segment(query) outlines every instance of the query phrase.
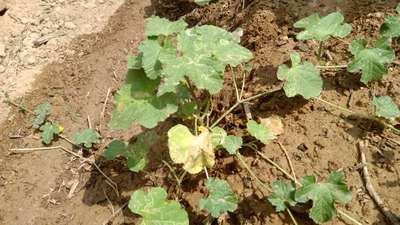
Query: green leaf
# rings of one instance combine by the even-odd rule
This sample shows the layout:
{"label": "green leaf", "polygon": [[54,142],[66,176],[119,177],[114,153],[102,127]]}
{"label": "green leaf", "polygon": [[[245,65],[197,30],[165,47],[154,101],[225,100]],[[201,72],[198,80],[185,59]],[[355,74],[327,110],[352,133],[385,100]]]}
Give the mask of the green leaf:
{"label": "green leaf", "polygon": [[385,21],[382,25],[380,29],[380,32],[382,36],[390,38],[400,37],[400,5],[399,3],[396,9],[396,10],[398,14],[396,15],[391,16],[387,16],[385,19]]}
{"label": "green leaf", "polygon": [[348,188],[343,179],[344,175],[342,172],[332,172],[326,183],[317,183],[315,176],[307,176],[303,177],[302,186],[295,194],[295,198],[297,202],[304,203],[312,199],[313,205],[309,214],[312,219],[317,223],[323,223],[328,221],[332,219],[336,214],[335,202],[344,204],[351,201],[351,193]]}
{"label": "green leaf", "polygon": [[198,173],[203,170],[204,167],[212,167],[215,163],[215,156],[213,147],[212,142],[212,137],[211,133],[207,130],[203,131],[200,135],[194,136],[186,126],[178,124],[170,129],[168,132],[168,143],[169,153],[171,158],[174,162],[179,164],[182,163],[185,170],[192,174]]}
{"label": "green leaf", "polygon": [[192,81],[197,88],[207,90],[212,94],[218,93],[223,88],[223,74],[227,65],[235,66],[248,61],[252,58],[252,53],[247,49],[241,46],[237,42],[237,37],[230,33],[220,28],[214,26],[207,25],[186,30],[178,35],[178,48],[181,53],[174,56],[166,57],[160,57],[163,67],[162,75],[164,76],[163,82],[160,86],[158,94],[163,94],[169,92],[175,92],[175,87],[187,77]]}
{"label": "green leaf", "polygon": [[301,95],[306,99],[308,99],[319,96],[322,90],[323,82],[318,69],[312,64],[308,62],[301,64],[300,61],[300,56],[298,53],[294,53],[291,55],[292,63],[292,68],[290,68],[286,65],[281,65],[279,66],[277,75],[279,80],[285,81],[283,88],[287,97],[293,97],[297,95]]}
{"label": "green leaf", "polygon": [[148,131],[137,136],[135,143],[126,145],[123,141],[115,140],[110,143],[103,155],[107,160],[113,160],[119,155],[123,156],[127,158],[128,166],[129,169],[134,172],[139,172],[143,170],[148,163],[147,155],[149,151],[151,146],[157,141],[158,137],[156,133],[152,131]]}
{"label": "green leaf", "polygon": [[42,132],[42,139],[43,143],[48,144],[49,144],[53,141],[54,137],[60,133],[60,126],[56,124],[53,124],[49,122],[46,122],[45,124],[40,127],[40,129]]}
{"label": "green leaf", "polygon": [[374,107],[375,105],[375,115],[381,117],[383,117],[387,119],[394,119],[400,116],[400,112],[399,108],[396,104],[392,99],[392,98],[388,96],[384,96],[378,97],[375,96],[373,99]]}
{"label": "green leaf", "polygon": [[212,143],[214,147],[215,147],[219,146],[223,144],[227,135],[226,131],[223,129],[219,127],[215,127],[211,129],[212,135]]}
{"label": "green leaf", "polygon": [[221,180],[216,178],[211,178],[206,182],[206,186],[209,190],[209,194],[208,198],[200,200],[200,209],[206,210],[210,213],[212,217],[217,218],[224,213],[228,212],[234,212],[237,208],[238,199],[237,198],[231,189],[229,184],[225,180]]}
{"label": "green leaf", "polygon": [[80,145],[78,144],[82,144],[87,148],[91,148],[93,144],[97,144],[100,143],[100,138],[101,136],[93,129],[87,128],[82,131],[78,132],[74,135],[74,143]]}
{"label": "green leaf", "polygon": [[368,84],[368,82],[382,79],[383,75],[387,74],[388,70],[387,65],[392,62],[395,57],[394,49],[391,49],[387,42],[380,42],[379,45],[374,48],[366,48],[367,41],[363,39],[357,39],[352,42],[350,46],[350,50],[354,56],[354,58],[347,68],[349,72],[353,73],[361,71],[362,73],[361,80],[364,84]]}
{"label": "green leaf", "polygon": [[166,224],[171,225],[189,225],[189,221],[187,212],[182,208],[179,202],[171,200],[167,200],[167,194],[163,188],[157,187],[156,188],[152,188],[147,192],[140,190],[135,191],[131,196],[128,207],[134,213],[141,215],[143,219],[140,225],[162,225]]}
{"label": "green leaf", "polygon": [[142,59],[142,65],[147,77],[151,79],[155,79],[160,76],[161,70],[161,64],[159,60],[159,56],[162,48],[159,43],[157,39],[153,40],[154,39],[148,39],[144,41],[139,45],[139,49],[142,53],[143,54]]}
{"label": "green leaf", "polygon": [[204,6],[208,4],[211,0],[194,0],[195,3],[201,6]]}
{"label": "green leaf", "polygon": [[276,211],[279,212],[283,211],[287,209],[288,205],[293,206],[297,205],[296,204],[295,197],[295,186],[293,182],[288,183],[281,181],[275,181],[272,185],[273,192],[269,198],[268,196],[268,200],[272,205],[276,207]]}
{"label": "green leaf", "polygon": [[142,54],[137,55],[139,56],[128,56],[128,69],[136,70],[140,70],[142,67]]}
{"label": "green leaf", "polygon": [[263,125],[258,123],[253,120],[251,120],[247,122],[247,129],[250,134],[254,137],[261,141],[262,143],[267,144],[272,140],[276,138],[276,137],[271,130]]}
{"label": "green leaf", "polygon": [[154,16],[147,19],[146,22],[145,32],[147,36],[158,36],[162,35],[167,36],[183,31],[187,27],[187,23],[185,21],[181,20],[176,21],[172,22],[164,18],[161,18],[157,16]]}
{"label": "green leaf", "polygon": [[243,141],[241,137],[234,136],[232,135],[228,135],[224,140],[224,141],[222,144],[222,145],[231,155],[235,155],[238,149],[240,149],[243,143]]}
{"label": "green leaf", "polygon": [[168,94],[160,96],[156,96],[156,90],[160,81],[151,79],[146,76],[143,70],[129,70],[125,84],[120,89],[117,93],[115,100],[116,107],[114,109],[110,126],[115,129],[127,129],[131,127],[133,122],[137,122],[141,125],[147,128],[154,128],[159,122],[163,121],[178,110],[176,96],[173,94]]}
{"label": "green leaf", "polygon": [[343,15],[339,12],[335,12],[321,18],[317,13],[310,16],[302,19],[295,23],[294,26],[296,28],[303,28],[304,30],[297,35],[297,40],[307,40],[314,39],[319,41],[323,41],[327,40],[331,36],[333,36],[342,38],[346,36],[351,33],[352,28],[350,24],[344,23],[344,19]]}
{"label": "green leaf", "polygon": [[52,108],[49,102],[45,102],[36,107],[37,108],[33,111],[35,112],[35,117],[33,118],[32,125],[33,128],[38,129],[46,120],[47,116],[51,114],[52,110]]}

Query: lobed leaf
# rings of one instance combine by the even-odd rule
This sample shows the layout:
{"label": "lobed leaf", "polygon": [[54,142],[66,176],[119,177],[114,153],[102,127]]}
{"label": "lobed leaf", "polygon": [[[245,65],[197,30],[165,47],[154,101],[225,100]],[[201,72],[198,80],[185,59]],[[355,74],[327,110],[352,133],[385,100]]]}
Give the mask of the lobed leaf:
{"label": "lobed leaf", "polygon": [[352,29],[351,24],[344,23],[344,19],[343,15],[339,12],[334,12],[322,18],[316,13],[309,16],[300,20],[294,24],[294,28],[303,28],[304,30],[297,35],[297,39],[302,40],[307,40],[314,39],[319,41],[323,41],[327,40],[331,36],[339,37],[341,38],[345,37],[351,33]]}
{"label": "lobed leaf", "polygon": [[159,35],[167,36],[178,33],[182,31],[187,27],[187,23],[185,21],[181,20],[175,21],[173,22],[168,20],[164,18],[161,18],[157,16],[152,16],[146,20],[145,32],[147,36],[161,36]]}
{"label": "lobed leaf", "polygon": [[268,196],[268,201],[274,206],[276,207],[276,211],[279,212],[283,211],[287,209],[290,204],[290,206],[294,206],[296,205],[295,196],[295,184],[291,182],[287,183],[282,181],[276,181],[272,184],[272,188],[273,192],[269,198]]}
{"label": "lobed leaf", "polygon": [[241,137],[234,136],[232,135],[227,135],[222,145],[231,155],[235,155],[238,149],[240,149],[243,143],[243,141]]}
{"label": "lobed leaf", "polygon": [[214,151],[212,143],[212,134],[208,130],[204,130],[200,135],[194,136],[186,126],[178,124],[170,129],[168,132],[168,141],[169,153],[171,158],[174,162],[179,164],[183,164],[183,168],[190,173],[193,174],[199,173],[205,167],[212,167],[215,163],[215,158]]}
{"label": "lobed leaf", "polygon": [[160,85],[158,95],[170,92],[175,92],[175,87],[186,77],[193,82],[196,87],[200,89],[206,89],[212,94],[218,93],[223,88],[223,74],[227,65],[235,66],[248,61],[252,58],[252,53],[247,49],[239,45],[237,36],[220,28],[206,24],[205,26],[195,27],[184,32],[179,33],[177,38],[179,54],[175,54],[175,56],[169,55],[169,57],[160,57],[160,60],[163,65],[163,83]]}
{"label": "lobed leaf", "polygon": [[247,129],[250,134],[254,137],[261,141],[262,143],[267,144],[272,140],[276,138],[276,137],[271,130],[263,125],[258,123],[253,120],[251,120],[247,122]]}
{"label": "lobed leaf", "polygon": [[297,202],[304,203],[312,199],[313,205],[309,214],[311,219],[312,219],[317,223],[323,223],[328,221],[332,219],[336,214],[335,202],[344,204],[351,201],[351,193],[348,188],[343,179],[344,175],[342,172],[337,172],[337,171],[330,174],[326,183],[317,183],[315,176],[307,176],[303,177],[302,186],[295,194],[295,199]]}
{"label": "lobed leaf", "polygon": [[161,70],[161,64],[159,60],[159,56],[162,48],[159,43],[157,39],[148,39],[144,41],[139,45],[139,50],[141,51],[142,55],[142,66],[145,72],[146,72],[146,76],[150,78],[151,79],[155,79],[160,76]]}
{"label": "lobed leaf", "polygon": [[141,215],[143,218],[141,225],[160,225],[164,224],[175,225],[189,225],[189,221],[187,212],[182,208],[179,202],[171,200],[167,200],[167,194],[165,190],[159,187],[155,187],[157,188],[152,188],[147,192],[140,190],[135,191],[131,196],[128,207],[134,213]]}
{"label": "lobed leaf", "polygon": [[42,135],[41,133],[43,143],[48,144],[49,144],[53,141],[55,136],[61,133],[61,130],[59,125],[50,123],[51,122],[46,122],[45,124],[40,127],[41,132],[42,130]]}
{"label": "lobed leaf", "polygon": [[396,11],[397,11],[397,15],[389,16],[385,18],[385,22],[382,25],[380,29],[380,31],[381,35],[385,37],[392,38],[400,37],[400,2],[397,6]]}
{"label": "lobed leaf", "polygon": [[105,151],[103,155],[107,160],[113,160],[119,155],[123,156],[127,158],[128,166],[129,169],[134,172],[140,172],[145,168],[148,163],[148,158],[147,156],[150,148],[158,138],[158,135],[152,131],[148,131],[137,136],[136,141],[132,144],[126,145],[123,141],[117,140],[112,141]]}
{"label": "lobed leaf", "polygon": [[394,119],[400,116],[400,112],[399,108],[396,104],[392,99],[391,97],[387,96],[382,96],[380,97],[374,96],[373,101],[375,108],[375,115],[379,117],[383,117],[387,119]]}
{"label": "lobed leaf", "polygon": [[214,147],[221,146],[225,141],[226,136],[227,138],[227,134],[225,130],[219,127],[215,127],[211,129],[212,135],[212,143]]}
{"label": "lobed leaf", "polygon": [[319,96],[322,90],[323,82],[318,69],[312,64],[308,62],[301,64],[300,59],[300,54],[296,53],[291,54],[292,64],[292,68],[290,68],[286,65],[279,66],[277,75],[279,80],[285,81],[283,88],[287,97],[293,97],[297,95],[301,95],[306,99],[308,99]]}
{"label": "lobed leaf", "polygon": [[100,143],[100,138],[101,136],[93,129],[88,128],[76,133],[74,136],[74,143],[78,145],[80,144],[84,144],[82,145],[87,148],[91,148],[93,144],[97,144]]}
{"label": "lobed leaf", "polygon": [[147,77],[146,76],[143,70],[129,70],[125,84],[120,89],[117,93],[115,100],[116,107],[113,112],[110,126],[115,129],[127,129],[131,127],[133,122],[137,122],[141,125],[147,128],[154,128],[159,122],[163,121],[178,110],[176,95],[172,94],[167,94],[160,96],[156,96],[155,92],[159,83],[159,79],[153,80]]}
{"label": "lobed leaf", "polygon": [[200,201],[200,208],[206,210],[210,213],[212,217],[217,218],[224,213],[228,212],[234,212],[237,208],[238,199],[237,198],[231,189],[229,184],[225,180],[221,180],[217,178],[210,178],[206,183],[206,187],[208,188],[209,194],[208,198],[202,199]]}
{"label": "lobed leaf", "polygon": [[354,56],[354,58],[347,68],[349,72],[353,73],[361,71],[362,75],[361,80],[364,84],[368,84],[368,82],[382,79],[383,75],[387,74],[388,70],[387,65],[393,61],[395,57],[394,50],[390,47],[387,39],[382,39],[376,44],[375,48],[367,48],[367,41],[363,39],[357,39],[352,42],[350,46],[350,50]]}
{"label": "lobed leaf", "polygon": [[47,116],[51,114],[52,110],[52,108],[49,102],[45,102],[36,107],[35,111],[34,109],[35,116],[32,121],[32,127],[36,129],[38,129],[46,120]]}

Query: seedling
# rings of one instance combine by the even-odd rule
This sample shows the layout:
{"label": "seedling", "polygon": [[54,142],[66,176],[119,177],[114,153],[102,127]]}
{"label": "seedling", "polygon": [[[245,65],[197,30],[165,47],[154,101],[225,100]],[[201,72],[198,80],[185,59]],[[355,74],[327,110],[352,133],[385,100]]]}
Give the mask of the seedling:
{"label": "seedling", "polygon": [[189,221],[187,213],[177,201],[167,200],[167,194],[165,190],[159,187],[155,187],[146,192],[143,190],[138,190],[134,192],[131,196],[128,207],[132,212],[140,215],[143,217],[142,221],[139,225],[158,225],[162,224],[181,225],[189,225]]}
{"label": "seedling", "polygon": [[319,42],[318,57],[320,59],[322,55],[323,49],[323,43],[332,36],[336,37],[343,38],[350,34],[352,30],[351,24],[344,23],[344,19],[343,15],[339,12],[335,12],[321,18],[318,13],[313,14],[296,22],[294,25],[295,28],[301,28],[305,30],[301,32],[297,35],[297,40],[316,40]]}
{"label": "seedling", "polygon": [[351,193],[348,188],[343,179],[344,175],[342,172],[332,172],[326,182],[317,182],[315,176],[304,176],[300,187],[296,189],[294,183],[287,183],[280,181],[273,182],[273,194],[268,199],[276,208],[277,213],[288,209],[298,204],[305,203],[311,200],[312,202],[312,206],[309,212],[310,218],[319,224],[324,223],[331,220],[336,214],[335,202],[345,204],[351,202]]}
{"label": "seedling", "polygon": [[400,37],[400,4],[399,2],[396,9],[397,15],[389,16],[385,18],[385,21],[380,30],[381,34],[383,37],[392,38]]}
{"label": "seedling", "polygon": [[206,210],[210,213],[212,217],[217,218],[224,213],[228,212],[233,212],[237,209],[238,199],[232,191],[229,184],[225,180],[221,180],[216,178],[211,178],[206,182],[206,186],[209,191],[209,195],[208,198],[202,199],[200,201],[200,208]]}

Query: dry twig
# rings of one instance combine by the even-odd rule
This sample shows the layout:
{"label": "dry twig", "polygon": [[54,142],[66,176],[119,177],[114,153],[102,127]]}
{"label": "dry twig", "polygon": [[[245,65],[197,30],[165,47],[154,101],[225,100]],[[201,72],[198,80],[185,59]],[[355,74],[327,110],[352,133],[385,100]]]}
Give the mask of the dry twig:
{"label": "dry twig", "polygon": [[393,225],[399,225],[400,223],[400,222],[396,216],[391,213],[390,209],[385,206],[383,201],[375,190],[372,184],[367,165],[366,157],[364,151],[367,147],[368,145],[368,141],[364,140],[366,141],[361,141],[358,143],[358,147],[360,155],[362,166],[363,164],[362,171],[363,177],[367,191],[378,207],[381,212],[386,218],[388,222]]}
{"label": "dry twig", "polygon": [[277,142],[281,149],[284,153],[286,157],[290,168],[292,172],[293,178],[295,183],[298,183],[296,177],[294,168],[292,162],[286,149],[279,141]]}

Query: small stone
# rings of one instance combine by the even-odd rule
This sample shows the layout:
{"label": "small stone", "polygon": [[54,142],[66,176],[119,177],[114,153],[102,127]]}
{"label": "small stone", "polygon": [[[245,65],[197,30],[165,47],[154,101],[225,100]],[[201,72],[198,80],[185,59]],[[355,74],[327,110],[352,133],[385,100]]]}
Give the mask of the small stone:
{"label": "small stone", "polygon": [[304,143],[303,143],[299,145],[298,144],[297,149],[303,152],[307,151],[309,149],[307,145]]}
{"label": "small stone", "polygon": [[5,68],[4,66],[0,65],[0,73],[4,73],[6,69]]}
{"label": "small stone", "polygon": [[31,56],[27,57],[26,61],[28,65],[32,65],[35,64],[36,60],[34,56]]}

